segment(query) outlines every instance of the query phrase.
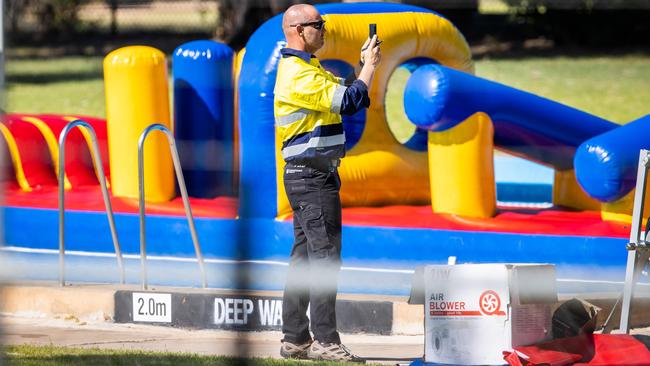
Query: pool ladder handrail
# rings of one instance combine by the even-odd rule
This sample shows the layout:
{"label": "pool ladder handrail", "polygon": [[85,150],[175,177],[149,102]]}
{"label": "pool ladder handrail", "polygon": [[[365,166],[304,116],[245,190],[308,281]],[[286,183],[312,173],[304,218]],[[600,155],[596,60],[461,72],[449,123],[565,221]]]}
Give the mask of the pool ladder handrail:
{"label": "pool ladder handrail", "polygon": [[140,252],[142,275],[142,287],[145,291],[148,287],[146,264],[146,241],[145,218],[145,196],[144,173],[144,144],[150,132],[158,130],[164,133],[167,138],[175,170],[178,184],[184,205],[194,247],[201,274],[202,287],[207,289],[207,281],[203,255],[199,243],[191,208],[189,201],[179,157],[174,138],[170,130],[165,126],[161,124],[153,124],[144,129],[140,137],[138,143],[138,169],[139,191],[140,238]]}
{"label": "pool ladder handrail", "polygon": [[59,282],[60,286],[65,286],[65,262],[64,258],[65,254],[65,193],[65,145],[66,139],[69,133],[74,127],[85,128],[90,136],[93,164],[100,184],[108,218],[112,239],[116,255],[121,285],[125,283],[125,273],[122,253],[117,234],[113,211],[106,183],[106,177],[104,173],[97,137],[93,127],[87,122],[80,119],[77,119],[67,124],[60,133],[59,140],[58,171],[59,216]]}

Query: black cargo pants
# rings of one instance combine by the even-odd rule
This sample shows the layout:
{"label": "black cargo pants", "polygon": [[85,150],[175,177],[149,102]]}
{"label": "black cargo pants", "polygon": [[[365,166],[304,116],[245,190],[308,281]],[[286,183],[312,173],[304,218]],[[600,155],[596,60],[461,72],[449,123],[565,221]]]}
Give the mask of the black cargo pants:
{"label": "black cargo pants", "polygon": [[[340,180],[336,167],[327,164],[318,164],[318,168],[301,164],[287,163],[284,172],[284,186],[293,211],[294,235],[295,241],[292,250],[283,299],[283,332],[285,341],[297,344],[303,344],[311,339],[309,323],[311,318],[311,330],[316,340],[325,343],[341,343],[336,327],[335,307],[337,290],[337,278],[341,263],[340,257],[341,247],[341,223]],[[305,316],[309,305],[310,311],[310,319]]]}

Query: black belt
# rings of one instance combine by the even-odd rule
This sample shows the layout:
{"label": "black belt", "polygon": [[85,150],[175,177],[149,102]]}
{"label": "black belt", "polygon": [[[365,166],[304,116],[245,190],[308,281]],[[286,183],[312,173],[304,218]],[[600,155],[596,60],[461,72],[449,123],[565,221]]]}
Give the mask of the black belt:
{"label": "black belt", "polygon": [[339,165],[340,167],[340,159],[304,159],[306,160],[292,161],[288,162],[287,165],[291,165],[296,166],[302,165],[323,171],[327,171],[334,172]]}

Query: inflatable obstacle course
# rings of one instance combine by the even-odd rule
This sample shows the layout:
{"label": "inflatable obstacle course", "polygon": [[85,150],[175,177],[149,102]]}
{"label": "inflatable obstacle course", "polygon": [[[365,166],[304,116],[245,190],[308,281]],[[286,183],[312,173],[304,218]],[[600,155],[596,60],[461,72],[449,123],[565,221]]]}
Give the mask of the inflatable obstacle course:
{"label": "inflatable obstacle course", "polygon": [[[326,46],[317,53],[325,68],[342,77],[357,61],[358,49],[367,36],[367,23],[377,23],[381,38],[383,59],[370,92],[371,108],[345,119],[348,152],[341,165],[345,260],[363,267],[407,270],[419,262],[445,263],[449,255],[467,262],[548,262],[558,264],[559,275],[573,267],[604,266],[621,269],[623,260],[614,254],[629,233],[630,193],[628,152],[644,147],[643,139],[633,139],[649,121],[644,118],[623,127],[553,101],[475,76],[469,48],[461,33],[446,19],[430,11],[400,4],[357,3],[319,5],[328,30]],[[282,161],[275,132],[272,104],[279,50],[286,45],[278,15],[265,23],[252,35],[245,49],[237,53],[222,44],[206,40],[179,46],[171,58],[174,94],[170,103],[168,91],[167,57],[158,50],[140,45],[112,51],[104,61],[108,120],[89,120],[97,132],[117,214],[117,226],[127,254],[137,255],[137,176],[137,138],[147,126],[158,122],[175,131],[203,252],[208,259],[286,261],[292,240],[291,213],[281,182]],[[8,115],[1,129],[11,155],[13,177],[5,192],[5,244],[35,250],[56,248],[56,160],[57,151],[52,144],[69,118],[65,116]],[[146,143],[147,237],[153,255],[193,256],[164,136]],[[70,250],[112,252],[109,234],[100,213],[103,206],[85,137],[70,135],[65,171],[69,214]],[[497,204],[499,183],[494,171],[495,148],[555,169],[552,200],[556,207],[522,209]],[[603,194],[597,183],[600,176],[618,181]],[[401,135],[392,124],[400,120],[409,127]],[[363,287],[354,280],[342,284],[355,291]],[[385,290],[400,293],[407,284]],[[399,73],[404,83],[392,82]],[[258,285],[273,287],[275,282]]]}

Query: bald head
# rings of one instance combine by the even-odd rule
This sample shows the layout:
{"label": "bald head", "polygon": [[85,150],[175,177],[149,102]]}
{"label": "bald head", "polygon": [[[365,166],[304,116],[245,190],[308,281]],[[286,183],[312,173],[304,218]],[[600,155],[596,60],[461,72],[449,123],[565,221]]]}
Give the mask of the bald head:
{"label": "bald head", "polygon": [[291,29],[291,25],[299,24],[317,20],[320,19],[320,14],[317,9],[313,6],[308,4],[297,4],[293,5],[287,9],[283,16],[282,23],[282,28],[286,35],[287,31]]}
{"label": "bald head", "polygon": [[297,4],[288,8],[284,14],[282,20],[282,26],[285,37],[287,41],[287,47],[312,53],[323,47],[325,30],[324,27],[317,29],[313,26],[308,25],[311,23],[322,21],[322,18],[319,12],[314,6],[306,4]]}

